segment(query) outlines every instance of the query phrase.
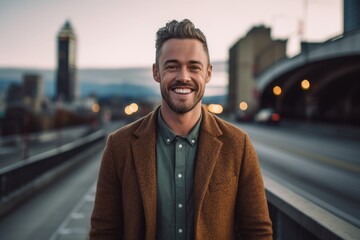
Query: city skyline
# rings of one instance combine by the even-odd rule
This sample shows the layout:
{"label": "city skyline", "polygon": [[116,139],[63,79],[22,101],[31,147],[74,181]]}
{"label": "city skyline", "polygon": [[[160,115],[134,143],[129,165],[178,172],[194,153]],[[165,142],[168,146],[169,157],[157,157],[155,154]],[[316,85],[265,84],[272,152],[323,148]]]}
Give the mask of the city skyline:
{"label": "city skyline", "polygon": [[343,0],[276,0],[272,1],[258,0],[244,1],[228,0],[211,3],[202,0],[194,2],[186,1],[176,5],[164,0],[132,2],[109,0],[105,3],[95,0],[86,2],[82,0],[70,1],[51,1],[39,0],[31,2],[20,0],[0,0],[0,29],[2,36],[0,47],[0,67],[15,67],[56,68],[56,34],[68,19],[71,23],[78,37],[77,67],[81,68],[92,67],[131,67],[150,66],[154,61],[155,32],[169,20],[188,18],[194,22],[196,26],[203,30],[207,37],[212,61],[227,61],[229,48],[238,40],[243,37],[253,26],[262,24],[272,29],[272,37],[280,39],[288,38],[288,55],[297,54],[299,50],[300,30],[301,20],[303,23],[302,38],[309,41],[322,41],[341,34],[343,30]]}

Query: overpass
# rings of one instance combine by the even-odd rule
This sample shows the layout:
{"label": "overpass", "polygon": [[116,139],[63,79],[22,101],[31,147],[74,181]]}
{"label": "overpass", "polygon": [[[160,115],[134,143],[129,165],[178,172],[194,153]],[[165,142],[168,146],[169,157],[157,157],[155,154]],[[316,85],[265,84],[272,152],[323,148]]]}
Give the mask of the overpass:
{"label": "overpass", "polygon": [[[359,124],[360,118],[360,28],[316,45],[306,44],[302,50],[301,54],[289,59],[282,59],[269,67],[259,74],[256,78],[257,89],[260,94],[259,102],[261,107],[270,107],[274,108],[287,118],[293,118],[342,123]],[[309,88],[304,90],[301,86],[301,82],[306,79],[310,84]],[[273,91],[275,86],[279,86],[282,94],[275,95]]]}

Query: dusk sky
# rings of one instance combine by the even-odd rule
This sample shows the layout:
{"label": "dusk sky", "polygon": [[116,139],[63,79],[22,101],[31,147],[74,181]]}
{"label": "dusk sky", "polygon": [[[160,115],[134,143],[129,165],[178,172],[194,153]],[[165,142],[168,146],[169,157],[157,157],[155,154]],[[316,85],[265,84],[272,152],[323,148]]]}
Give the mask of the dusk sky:
{"label": "dusk sky", "polygon": [[288,52],[290,56],[299,53],[299,30],[300,22],[304,21],[303,38],[310,41],[322,41],[341,34],[343,30],[343,0],[223,0],[219,1],[199,0],[184,0],[180,1],[164,0],[135,0],[131,1],[119,0],[0,0],[0,67],[19,67],[56,68],[56,35],[66,20],[70,20],[78,38],[77,45],[77,67],[123,67],[150,66],[154,61],[155,32],[171,19],[181,20],[189,17],[207,36],[212,61],[226,61],[228,57],[228,50],[236,41],[242,37],[255,25],[263,24],[272,28],[272,38],[288,38]]}

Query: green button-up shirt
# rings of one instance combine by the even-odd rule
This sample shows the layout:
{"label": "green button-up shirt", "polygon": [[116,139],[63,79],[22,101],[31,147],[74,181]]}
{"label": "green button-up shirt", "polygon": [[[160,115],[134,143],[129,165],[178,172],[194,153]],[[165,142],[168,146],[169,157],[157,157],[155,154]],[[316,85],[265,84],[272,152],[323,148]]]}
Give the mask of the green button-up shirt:
{"label": "green button-up shirt", "polygon": [[194,176],[195,162],[200,125],[202,117],[201,117],[188,136],[184,137],[177,136],[167,125],[164,121],[159,110],[158,121],[158,132],[156,142],[157,184],[157,240],[183,239],[189,240],[194,238],[193,188]]}

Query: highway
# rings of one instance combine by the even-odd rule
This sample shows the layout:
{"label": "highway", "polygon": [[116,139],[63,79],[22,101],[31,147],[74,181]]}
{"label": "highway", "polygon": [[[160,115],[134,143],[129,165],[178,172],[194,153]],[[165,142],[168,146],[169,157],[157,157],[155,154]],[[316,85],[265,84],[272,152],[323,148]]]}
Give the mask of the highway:
{"label": "highway", "polygon": [[57,130],[40,133],[30,134],[24,134],[1,137],[0,140],[0,167],[3,167],[30,157],[43,152],[57,147],[73,141],[85,135],[94,130],[89,126],[80,126],[76,127],[69,127],[71,128]]}
{"label": "highway", "polygon": [[[87,198],[96,181],[101,157],[101,152],[99,152],[87,161],[82,166],[78,167],[57,181],[51,186],[42,191],[34,197],[27,201],[14,211],[0,220],[0,239],[5,240],[46,240],[50,239],[54,240],[67,239],[86,239],[88,226],[88,219],[93,205],[88,206],[82,216],[78,211],[82,205],[86,206],[85,202],[92,203],[90,198],[87,202]],[[73,217],[82,222],[74,223],[80,226],[75,226],[76,232],[70,231],[65,231],[66,225]]]}
{"label": "highway", "polygon": [[330,211],[341,218],[360,228],[360,141],[353,139],[334,137],[330,134],[324,135],[312,132],[295,129],[286,128],[279,126],[270,126],[250,124],[236,124],[247,132],[252,140],[258,154],[263,174],[285,185],[294,191]]}
{"label": "highway", "polygon": [[[360,140],[333,137],[280,126],[267,126],[263,125],[234,123],[247,132],[252,140],[258,154],[263,174],[288,187],[294,191],[359,227],[360,211],[360,192],[358,186],[360,186]],[[76,239],[86,239],[94,195],[96,178],[101,157],[101,151],[79,167],[75,169],[46,189],[25,203],[9,215],[0,220],[0,239],[10,240],[35,239],[65,240]]]}

